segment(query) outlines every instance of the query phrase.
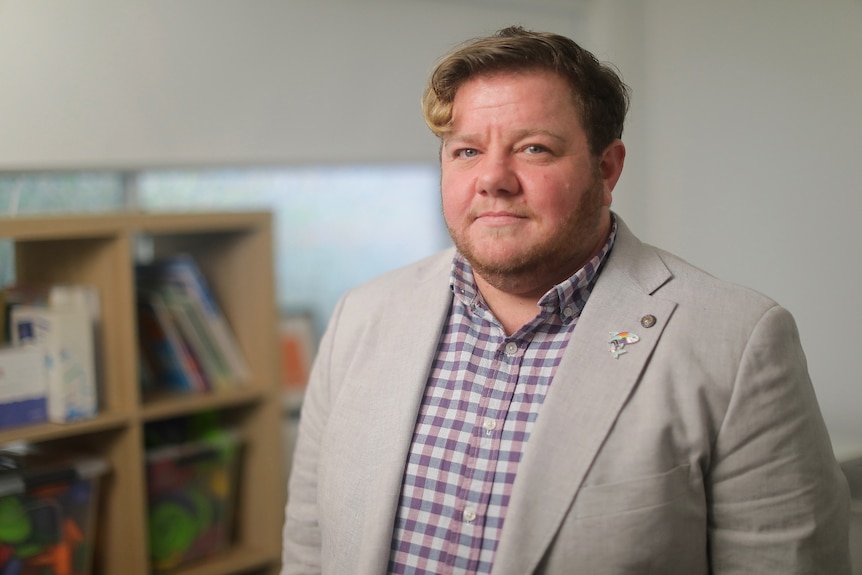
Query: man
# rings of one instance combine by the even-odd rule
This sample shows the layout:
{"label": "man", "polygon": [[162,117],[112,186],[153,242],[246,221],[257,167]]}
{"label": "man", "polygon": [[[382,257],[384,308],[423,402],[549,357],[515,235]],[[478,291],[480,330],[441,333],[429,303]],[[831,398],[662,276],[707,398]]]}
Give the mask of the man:
{"label": "man", "polygon": [[609,207],[626,156],[621,134],[628,101],[627,89],[615,73],[567,38],[510,28],[461,47],[442,61],[432,75],[422,104],[426,120],[441,140],[442,210],[456,248],[380,278],[347,294],[337,307],[320,348],[306,396],[286,510],[283,573],[379,574],[383,573],[604,574],[848,574],[848,495],[814,396],[795,325],[789,313],[761,294],[719,281],[667,253],[639,242]]}

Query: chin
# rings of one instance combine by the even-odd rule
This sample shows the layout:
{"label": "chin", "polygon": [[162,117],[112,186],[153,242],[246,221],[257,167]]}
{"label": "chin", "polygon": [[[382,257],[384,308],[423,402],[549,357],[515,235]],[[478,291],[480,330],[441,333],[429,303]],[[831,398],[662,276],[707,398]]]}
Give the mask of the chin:
{"label": "chin", "polygon": [[519,273],[523,268],[531,263],[527,254],[513,250],[508,250],[504,251],[497,249],[478,250],[474,249],[468,253],[462,252],[474,268],[492,271],[496,273]]}

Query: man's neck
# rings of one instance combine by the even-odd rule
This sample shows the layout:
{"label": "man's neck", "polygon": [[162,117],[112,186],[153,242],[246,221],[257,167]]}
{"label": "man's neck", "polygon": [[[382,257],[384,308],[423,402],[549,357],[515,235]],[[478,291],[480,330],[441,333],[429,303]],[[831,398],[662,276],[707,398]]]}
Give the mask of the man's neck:
{"label": "man's neck", "polygon": [[513,293],[495,288],[476,273],[474,277],[478,289],[488,307],[504,328],[506,335],[511,335],[535,317],[538,312],[537,303],[547,290],[540,293],[530,292],[526,294]]}

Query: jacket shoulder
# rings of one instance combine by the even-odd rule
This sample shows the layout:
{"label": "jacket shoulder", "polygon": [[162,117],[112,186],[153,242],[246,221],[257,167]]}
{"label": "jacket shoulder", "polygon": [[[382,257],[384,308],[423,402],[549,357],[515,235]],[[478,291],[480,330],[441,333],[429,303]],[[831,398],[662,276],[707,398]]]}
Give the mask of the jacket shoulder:
{"label": "jacket shoulder", "polygon": [[701,307],[724,306],[729,304],[743,307],[747,309],[759,309],[764,311],[778,305],[774,299],[750,287],[721,279],[674,254],[658,248],[647,246],[653,250],[671,273],[672,278],[655,293],[670,297],[682,304],[698,303]]}

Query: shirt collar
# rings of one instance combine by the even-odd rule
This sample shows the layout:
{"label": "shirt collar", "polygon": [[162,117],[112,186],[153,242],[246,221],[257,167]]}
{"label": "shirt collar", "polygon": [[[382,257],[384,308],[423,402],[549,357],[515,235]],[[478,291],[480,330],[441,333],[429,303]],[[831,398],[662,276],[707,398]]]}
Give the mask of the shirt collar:
{"label": "shirt collar", "polygon": [[[617,229],[616,219],[611,215],[611,229],[607,239],[601,250],[583,266],[567,279],[554,286],[538,300],[541,315],[557,314],[563,323],[568,323],[580,315],[594,286],[600,271],[610,252],[615,240]],[[475,282],[473,268],[460,252],[456,251],[453,261],[450,277],[450,286],[455,297],[462,301],[469,307],[483,302]]]}

